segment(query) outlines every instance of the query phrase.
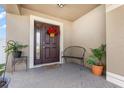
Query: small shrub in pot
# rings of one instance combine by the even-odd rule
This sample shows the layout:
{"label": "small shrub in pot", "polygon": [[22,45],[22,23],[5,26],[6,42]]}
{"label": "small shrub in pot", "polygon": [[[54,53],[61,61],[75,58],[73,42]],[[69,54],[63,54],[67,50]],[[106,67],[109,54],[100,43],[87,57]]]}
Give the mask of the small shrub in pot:
{"label": "small shrub in pot", "polygon": [[6,64],[0,64],[0,88],[8,88],[9,82],[10,82],[10,78],[5,76],[6,66]]}
{"label": "small shrub in pot", "polygon": [[94,74],[99,76],[102,75],[104,67],[104,66],[102,61],[104,57],[105,59],[106,51],[106,45],[103,45],[103,43],[100,47],[93,49],[91,49],[92,55],[89,56],[87,62],[89,64],[92,66],[92,71]]}

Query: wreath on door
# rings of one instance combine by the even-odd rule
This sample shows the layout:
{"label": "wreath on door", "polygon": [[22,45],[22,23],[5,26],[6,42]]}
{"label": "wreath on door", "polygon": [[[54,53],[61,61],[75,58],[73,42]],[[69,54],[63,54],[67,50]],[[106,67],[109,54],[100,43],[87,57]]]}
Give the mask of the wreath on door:
{"label": "wreath on door", "polygon": [[48,33],[50,36],[51,37],[55,37],[58,33],[57,29],[55,28],[57,27],[49,27],[48,29]]}

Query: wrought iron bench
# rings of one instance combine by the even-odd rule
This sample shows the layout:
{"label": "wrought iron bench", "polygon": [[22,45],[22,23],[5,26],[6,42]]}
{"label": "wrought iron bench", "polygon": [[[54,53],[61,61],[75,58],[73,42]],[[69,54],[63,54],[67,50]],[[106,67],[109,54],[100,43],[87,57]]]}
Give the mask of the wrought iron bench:
{"label": "wrought iron bench", "polygon": [[75,59],[80,60],[81,64],[84,65],[84,58],[86,50],[84,47],[78,46],[72,46],[68,47],[64,50],[62,58],[64,58],[65,62],[67,62],[67,59]]}

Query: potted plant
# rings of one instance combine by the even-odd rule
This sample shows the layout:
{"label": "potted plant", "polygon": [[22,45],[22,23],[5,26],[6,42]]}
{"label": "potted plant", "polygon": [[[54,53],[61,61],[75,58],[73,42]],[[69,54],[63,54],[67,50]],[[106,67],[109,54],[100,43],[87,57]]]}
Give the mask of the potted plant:
{"label": "potted plant", "polygon": [[22,49],[27,47],[27,45],[22,45],[17,42],[13,41],[14,40],[9,40],[7,43],[7,47],[5,51],[6,53],[11,54],[12,53],[15,58],[17,58],[21,57],[22,51],[21,52]]}
{"label": "potted plant", "polygon": [[7,46],[5,50],[6,54],[6,63],[4,64],[0,64],[0,88],[7,88],[9,84],[10,80],[10,78],[5,75],[7,63],[8,63],[8,58],[10,54],[13,54],[14,57],[21,57],[21,56],[22,51],[20,50],[24,48],[28,46],[27,45],[23,45],[19,44],[16,42],[12,40],[10,40],[7,42]]}
{"label": "potted plant", "polygon": [[6,59],[6,63],[4,64],[0,64],[0,88],[8,88],[8,86],[10,82],[10,78],[6,76],[5,77],[6,67],[8,62],[8,58],[9,54],[7,51]]}
{"label": "potted plant", "polygon": [[102,61],[104,57],[105,59],[106,51],[106,46],[105,45],[101,45],[100,47],[93,49],[91,49],[92,53],[93,54],[89,56],[87,62],[88,64],[92,65],[92,71],[94,74],[99,76],[102,75],[104,67],[103,62]]}
{"label": "potted plant", "polygon": [[0,88],[8,88],[8,86],[10,82],[10,78],[5,76],[6,66],[6,64],[0,64]]}

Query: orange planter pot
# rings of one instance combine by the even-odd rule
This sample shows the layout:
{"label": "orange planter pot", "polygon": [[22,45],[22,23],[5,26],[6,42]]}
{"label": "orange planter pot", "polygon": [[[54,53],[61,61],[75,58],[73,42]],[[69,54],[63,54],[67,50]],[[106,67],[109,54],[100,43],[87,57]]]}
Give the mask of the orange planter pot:
{"label": "orange planter pot", "polygon": [[95,75],[100,76],[102,75],[103,71],[103,66],[101,66],[93,65],[92,67],[92,71]]}

